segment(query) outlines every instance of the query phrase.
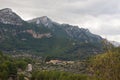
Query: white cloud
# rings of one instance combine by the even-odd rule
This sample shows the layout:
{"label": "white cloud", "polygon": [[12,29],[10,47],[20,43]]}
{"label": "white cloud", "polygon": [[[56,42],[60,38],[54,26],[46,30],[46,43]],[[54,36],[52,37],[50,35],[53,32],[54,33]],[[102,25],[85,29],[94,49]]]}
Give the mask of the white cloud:
{"label": "white cloud", "polygon": [[102,37],[110,40],[111,41],[115,41],[120,42],[120,35],[112,35],[114,36],[110,35],[105,36],[107,35],[101,35]]}

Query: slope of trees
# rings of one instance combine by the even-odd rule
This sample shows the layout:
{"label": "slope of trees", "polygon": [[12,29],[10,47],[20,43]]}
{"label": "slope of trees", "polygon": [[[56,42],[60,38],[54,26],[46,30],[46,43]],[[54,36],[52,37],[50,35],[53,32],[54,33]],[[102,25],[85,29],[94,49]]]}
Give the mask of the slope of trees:
{"label": "slope of trees", "polygon": [[[61,68],[61,71],[55,71],[45,70],[41,70],[34,68],[32,72],[30,72],[30,75],[29,80],[120,80],[120,48],[111,48],[113,49],[103,54],[100,54],[93,57],[88,60],[86,60],[83,64],[83,65],[85,64],[87,65],[83,67],[87,70],[87,68],[89,72],[85,71],[85,73],[83,74],[78,74],[67,72],[63,72]],[[19,80],[24,80],[26,76],[27,75],[21,74],[17,74],[18,69],[20,69],[24,72],[28,63],[29,63],[29,60],[31,63],[31,60],[25,58],[25,60],[21,58],[18,59],[12,58],[11,57],[4,54],[3,55],[1,51],[0,53],[0,80],[6,80],[10,77],[13,77],[13,80],[15,80],[15,78],[19,77]],[[40,67],[39,65],[38,67]],[[86,72],[86,76],[85,74]],[[87,75],[88,74],[90,75]]]}
{"label": "slope of trees", "polygon": [[24,70],[26,68],[27,64],[26,62],[21,59],[22,60],[15,60],[8,56],[2,54],[4,53],[0,52],[0,80],[7,80],[9,77],[13,77],[11,78],[15,79],[17,78],[17,69],[21,69]]}
{"label": "slope of trees", "polygon": [[99,80],[120,80],[120,48],[113,48],[112,50],[107,52],[104,54],[98,55],[94,57],[91,61],[90,66],[91,64],[90,68],[91,74],[92,74]]}

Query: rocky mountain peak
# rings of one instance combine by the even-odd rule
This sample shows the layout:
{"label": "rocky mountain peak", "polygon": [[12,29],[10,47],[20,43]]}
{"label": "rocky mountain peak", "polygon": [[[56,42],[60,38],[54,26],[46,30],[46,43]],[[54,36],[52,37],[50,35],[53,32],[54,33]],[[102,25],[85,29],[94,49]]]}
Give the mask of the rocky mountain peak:
{"label": "rocky mountain peak", "polygon": [[30,23],[42,24],[46,26],[51,24],[52,22],[52,20],[46,16],[42,16],[42,17],[35,18],[31,20],[27,21]]}
{"label": "rocky mountain peak", "polygon": [[5,9],[0,10],[0,23],[6,24],[17,25],[22,25],[23,21],[17,14],[12,11],[13,10],[9,8],[5,8]]}
{"label": "rocky mountain peak", "polygon": [[13,10],[9,8],[5,8],[5,9],[0,10],[0,12],[9,13],[13,12],[11,11]]}
{"label": "rocky mountain peak", "polygon": [[38,19],[40,19],[44,21],[45,22],[51,21],[50,18],[47,17],[47,16],[43,16]]}

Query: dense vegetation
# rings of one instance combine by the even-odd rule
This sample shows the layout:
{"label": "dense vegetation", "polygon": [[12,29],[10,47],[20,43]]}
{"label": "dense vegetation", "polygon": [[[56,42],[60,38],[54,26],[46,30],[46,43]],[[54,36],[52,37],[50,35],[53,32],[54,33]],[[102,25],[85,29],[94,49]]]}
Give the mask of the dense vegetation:
{"label": "dense vegetation", "polygon": [[89,66],[90,70],[90,74],[91,74],[97,78],[99,80],[120,80],[120,48],[113,48],[112,50],[107,52],[103,54],[98,55],[91,59],[90,68]]}
{"label": "dense vegetation", "polygon": [[[0,80],[9,80],[7,79],[11,77],[13,80],[25,80],[25,78],[32,80],[67,80],[65,79],[74,80],[84,80],[82,79],[86,80],[89,78],[85,75],[80,74],[76,74],[68,72],[58,71],[50,71],[38,70],[34,68],[33,72],[31,74],[30,72],[30,77],[28,72],[26,75],[25,73],[27,65],[27,64],[31,62],[33,64],[36,62],[32,62],[31,59],[21,58],[14,58],[10,56],[8,56],[6,55],[1,52],[0,53]],[[20,68],[21,72],[19,74],[18,71]]]}
{"label": "dense vegetation", "polygon": [[[49,71],[39,71],[33,72],[32,77],[33,80],[37,79],[38,80],[120,80],[120,48],[112,48],[112,49],[103,54],[99,54],[95,56],[90,58],[91,59],[86,60],[83,65],[87,64],[86,65],[88,66],[84,66],[86,69],[86,75],[88,76],[83,75],[84,73],[82,75],[78,74],[69,73],[65,72]],[[74,65],[78,66],[75,64],[74,64]]]}
{"label": "dense vegetation", "polygon": [[[14,58],[6,55],[1,52],[0,53],[0,80],[7,80],[10,76],[11,78],[12,76],[13,80],[17,79],[21,80],[25,80],[25,78],[29,79],[30,80],[120,80],[120,48],[114,48],[103,54],[100,54],[90,58],[90,59],[81,62],[75,62],[74,64],[70,65],[69,64],[63,65],[55,65],[43,63],[43,62],[38,65],[35,63],[39,63],[39,58],[37,61],[37,58],[32,59],[28,58],[22,58],[24,57],[18,58]],[[27,72],[26,74],[26,67],[28,63],[32,63],[33,65],[33,71],[29,73]],[[58,67],[62,70],[55,70],[45,69],[47,66],[52,67],[50,66],[55,66],[52,68]],[[69,68],[73,70],[65,72],[63,68],[61,66],[65,67],[69,70],[68,66]],[[79,73],[75,70],[82,71]],[[21,72],[19,74],[19,70],[20,68]],[[42,66],[42,69],[39,68]]]}
{"label": "dense vegetation", "polygon": [[32,77],[31,80],[88,80],[88,77],[84,75],[76,74],[64,72],[56,71],[37,71],[32,73]]}
{"label": "dense vegetation", "polygon": [[20,69],[25,70],[26,66],[27,66],[27,62],[21,59],[22,60],[15,60],[13,59],[9,56],[4,55],[1,51],[0,54],[0,80],[6,80],[10,77],[13,77],[11,78],[16,79],[17,75],[17,70]]}

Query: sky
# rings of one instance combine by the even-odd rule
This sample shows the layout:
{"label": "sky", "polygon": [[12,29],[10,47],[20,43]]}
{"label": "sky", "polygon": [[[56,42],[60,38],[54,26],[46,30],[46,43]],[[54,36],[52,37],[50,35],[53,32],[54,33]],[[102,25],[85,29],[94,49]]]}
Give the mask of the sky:
{"label": "sky", "polygon": [[59,23],[65,23],[73,25],[77,25],[81,28],[88,28],[92,33],[97,34],[103,37],[103,38],[107,38],[109,40],[116,41],[120,42],[120,0],[0,0],[0,9],[6,8],[10,8],[25,20],[28,20],[36,17],[47,16],[53,20]]}

